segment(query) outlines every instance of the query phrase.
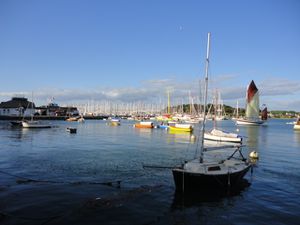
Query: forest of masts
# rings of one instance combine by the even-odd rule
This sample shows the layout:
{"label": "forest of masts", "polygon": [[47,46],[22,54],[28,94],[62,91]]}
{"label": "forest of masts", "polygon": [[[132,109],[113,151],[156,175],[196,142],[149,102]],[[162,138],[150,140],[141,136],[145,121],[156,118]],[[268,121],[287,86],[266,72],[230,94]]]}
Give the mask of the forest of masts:
{"label": "forest of masts", "polygon": [[[189,96],[188,102],[183,100],[178,100],[172,99],[172,105],[169,100],[164,102],[160,100],[156,102],[147,102],[139,101],[128,103],[123,102],[107,101],[99,101],[91,100],[84,104],[72,104],[77,107],[80,113],[84,115],[92,115],[96,116],[101,115],[110,115],[127,116],[132,115],[136,116],[143,115],[151,115],[174,114],[188,114],[194,116],[199,116],[203,115],[203,104],[201,104],[199,98],[193,98]],[[217,97],[212,99],[211,103],[207,105],[207,109],[206,109],[208,113],[220,112],[221,110],[228,115],[233,114],[235,109],[229,106],[222,105],[224,104]],[[240,113],[243,113],[243,110],[239,109]]]}

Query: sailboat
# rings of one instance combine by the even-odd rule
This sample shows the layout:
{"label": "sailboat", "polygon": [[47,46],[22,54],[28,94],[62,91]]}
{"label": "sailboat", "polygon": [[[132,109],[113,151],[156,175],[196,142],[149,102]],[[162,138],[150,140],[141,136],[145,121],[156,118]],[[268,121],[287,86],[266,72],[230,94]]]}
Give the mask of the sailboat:
{"label": "sailboat", "polygon": [[[214,149],[213,151],[211,148],[209,152],[207,148],[204,148],[204,135],[206,120],[206,109],[204,115],[202,127],[202,139],[200,151],[200,157],[189,161],[187,161],[180,166],[172,169],[173,176],[175,185],[177,191],[195,190],[208,189],[217,189],[222,191],[232,187],[238,186],[240,182],[249,169],[250,169],[251,165],[243,156],[241,150],[241,146],[235,148],[231,155],[224,159],[218,161],[216,157],[207,158],[208,155],[213,153]],[[206,59],[205,92],[204,105],[204,109],[206,108],[207,102],[208,78],[209,55],[210,39],[210,33],[208,33],[207,52]],[[221,149],[225,149],[224,145]],[[234,146],[228,146],[229,148]]]}
{"label": "sailboat", "polygon": [[237,125],[262,125],[267,119],[266,113],[267,113],[266,108],[264,109],[265,111],[265,115],[263,115],[262,120],[259,116],[259,94],[258,89],[255,84],[253,80],[252,80],[247,89],[246,100],[246,117],[237,119],[236,122]]}
{"label": "sailboat", "polygon": [[234,116],[230,119],[234,120],[237,120],[239,117],[239,110],[238,99],[237,101],[236,108],[233,113]]}
{"label": "sailboat", "polygon": [[[48,124],[41,123],[41,121],[35,120],[33,120],[33,112],[31,115],[31,120],[23,120],[22,123],[22,127],[25,128],[50,128],[52,127]],[[32,109],[34,108],[33,104],[33,100],[32,101],[31,105]],[[32,100],[33,98],[32,96]]]}
{"label": "sailboat", "polygon": [[213,128],[212,130],[208,132],[204,132],[204,139],[207,140],[215,141],[220,142],[225,142],[242,143],[243,138],[239,135],[236,133],[229,132],[218,129],[217,128],[217,121],[216,123],[217,118],[220,118],[224,116],[221,116],[220,112],[223,112],[221,111],[219,106],[222,104],[219,104],[220,96],[220,92],[217,91],[214,100],[214,113]]}

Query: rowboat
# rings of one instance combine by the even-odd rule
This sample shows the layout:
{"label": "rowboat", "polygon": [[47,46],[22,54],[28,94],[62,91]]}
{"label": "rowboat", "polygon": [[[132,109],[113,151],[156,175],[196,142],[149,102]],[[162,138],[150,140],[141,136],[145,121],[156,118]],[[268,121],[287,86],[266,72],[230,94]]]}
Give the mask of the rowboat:
{"label": "rowboat", "polygon": [[134,124],[134,127],[139,128],[153,128],[154,126],[152,122],[143,122],[142,120],[142,122]]}
{"label": "rowboat", "polygon": [[172,131],[177,131],[188,132],[192,132],[193,130],[193,126],[189,124],[177,124],[170,126],[169,125],[169,130]]}

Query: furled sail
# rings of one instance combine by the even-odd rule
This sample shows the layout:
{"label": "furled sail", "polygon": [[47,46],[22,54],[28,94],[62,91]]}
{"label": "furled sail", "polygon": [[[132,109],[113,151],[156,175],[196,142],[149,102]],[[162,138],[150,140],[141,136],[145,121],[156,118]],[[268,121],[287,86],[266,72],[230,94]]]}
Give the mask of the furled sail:
{"label": "furled sail", "polygon": [[250,84],[247,89],[247,98],[246,113],[246,117],[250,119],[259,119],[259,93],[257,88],[253,80],[252,80]]}

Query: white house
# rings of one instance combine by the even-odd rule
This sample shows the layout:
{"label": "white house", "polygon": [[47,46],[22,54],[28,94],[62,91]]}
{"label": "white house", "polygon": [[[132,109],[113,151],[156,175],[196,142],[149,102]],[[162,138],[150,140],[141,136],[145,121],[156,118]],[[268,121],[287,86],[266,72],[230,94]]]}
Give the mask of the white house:
{"label": "white house", "polygon": [[29,102],[27,98],[23,97],[14,97],[9,101],[0,103],[0,116],[30,116],[34,114],[35,112],[35,105],[33,102]]}

